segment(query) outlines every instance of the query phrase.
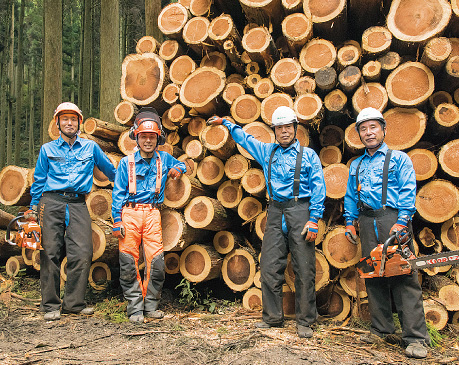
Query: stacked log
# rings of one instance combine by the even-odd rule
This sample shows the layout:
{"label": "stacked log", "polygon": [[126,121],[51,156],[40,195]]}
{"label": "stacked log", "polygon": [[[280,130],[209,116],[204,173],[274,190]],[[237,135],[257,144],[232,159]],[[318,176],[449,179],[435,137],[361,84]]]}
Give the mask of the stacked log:
{"label": "stacked log", "polygon": [[[97,142],[113,162],[135,150],[137,144],[128,137],[128,131],[139,108],[145,105],[154,106],[162,116],[163,125],[168,134],[167,143],[160,148],[186,163],[188,172],[179,180],[166,182],[164,207],[161,212],[167,274],[182,275],[190,281],[221,280],[233,290],[244,292],[244,307],[261,308],[259,254],[265,228],[267,195],[262,169],[247,151],[235,143],[224,126],[205,127],[205,119],[214,114],[225,117],[262,142],[275,142],[275,135],[270,127],[272,114],[278,106],[285,105],[295,109],[300,122],[296,135],[301,144],[315,149],[323,164],[327,192],[326,207],[316,244],[317,300],[320,314],[340,321],[352,313],[368,319],[368,305],[364,285],[355,274],[355,264],[361,257],[361,247],[350,245],[344,235],[342,208],[350,162],[363,152],[363,146],[355,130],[354,118],[365,107],[372,106],[383,112],[387,123],[386,142],[390,148],[406,151],[414,164],[418,186],[413,225],[419,245],[415,252],[420,255],[459,249],[459,170],[457,162],[459,155],[459,32],[456,1],[436,0],[393,0],[390,5],[382,0],[320,1],[239,0],[230,6],[224,1],[182,1],[166,5],[158,16],[158,26],[167,39],[161,44],[151,37],[143,37],[138,41],[136,54],[128,55],[122,63],[121,101],[114,112],[117,125],[89,117],[85,122],[82,137]],[[110,182],[95,169],[95,187],[87,199],[93,221],[94,260],[110,267],[117,264],[117,245],[110,232]],[[459,283],[442,281],[446,268],[423,269],[423,287],[435,302],[425,301],[427,318],[440,329],[451,311],[450,318],[459,318],[453,303]],[[32,173],[23,167],[9,166],[0,173],[0,202],[6,205],[28,205]],[[284,313],[292,313],[291,300],[294,296],[293,269],[289,260],[285,275]],[[110,277],[102,264],[93,269],[96,285]],[[0,244],[0,258],[18,257],[19,252]],[[32,253],[26,251],[15,267],[32,264]],[[55,123],[50,121],[50,138],[59,138]],[[459,270],[453,269],[450,278],[459,277]],[[441,298],[447,290],[447,299]]]}

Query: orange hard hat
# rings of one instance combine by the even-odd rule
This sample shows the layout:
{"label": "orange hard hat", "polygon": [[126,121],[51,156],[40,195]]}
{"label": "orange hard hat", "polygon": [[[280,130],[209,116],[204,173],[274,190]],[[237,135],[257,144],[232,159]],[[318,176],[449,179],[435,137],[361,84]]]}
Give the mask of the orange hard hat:
{"label": "orange hard hat", "polygon": [[74,103],[68,102],[62,102],[64,103],[59,104],[55,111],[54,112],[54,119],[58,124],[58,117],[60,114],[67,113],[74,113],[78,115],[79,119],[79,123],[81,123],[83,119],[83,116],[81,110]]}
{"label": "orange hard hat", "polygon": [[157,134],[158,138],[158,144],[161,145],[165,143],[165,136],[162,127],[161,121],[159,115],[155,109],[151,107],[143,107],[139,112],[135,118],[134,125],[131,129],[128,136],[132,139],[136,139],[139,133],[144,133],[148,132]]}
{"label": "orange hard hat", "polygon": [[146,120],[141,120],[139,121],[140,123],[138,127],[134,130],[134,135],[136,138],[138,134],[142,133],[146,133],[148,132],[157,134],[158,136],[161,135],[161,131],[158,126],[158,124],[150,119],[144,119]]}

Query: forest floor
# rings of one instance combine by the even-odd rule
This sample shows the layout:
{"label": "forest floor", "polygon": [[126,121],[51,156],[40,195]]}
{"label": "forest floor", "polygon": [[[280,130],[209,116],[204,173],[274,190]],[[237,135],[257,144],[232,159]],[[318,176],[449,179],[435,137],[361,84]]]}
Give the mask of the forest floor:
{"label": "forest floor", "polygon": [[96,313],[92,316],[63,315],[59,321],[47,322],[43,320],[43,314],[38,311],[39,286],[37,277],[7,279],[4,273],[0,271],[0,364],[145,364],[149,363],[162,364],[386,364],[459,364],[459,329],[450,327],[442,332],[438,347],[430,348],[428,358],[423,360],[407,359],[401,346],[379,341],[373,345],[362,341],[359,335],[368,333],[368,324],[353,320],[338,323],[322,320],[314,325],[314,336],[310,339],[298,339],[294,320],[287,320],[283,328],[263,330],[255,329],[254,324],[260,317],[260,313],[247,311],[238,301],[207,298],[207,309],[212,308],[214,313],[197,309],[189,311],[174,289],[164,288],[161,308],[166,314],[165,318],[137,325],[128,322],[125,313],[126,304],[120,296],[89,295],[89,301],[95,305]]}

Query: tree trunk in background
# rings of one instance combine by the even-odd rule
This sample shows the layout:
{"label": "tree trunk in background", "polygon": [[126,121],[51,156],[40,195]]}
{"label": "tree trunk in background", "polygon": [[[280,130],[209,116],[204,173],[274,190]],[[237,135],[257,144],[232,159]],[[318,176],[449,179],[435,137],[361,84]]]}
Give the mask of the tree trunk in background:
{"label": "tree trunk in background", "polygon": [[158,16],[161,10],[161,1],[155,0],[145,0],[145,16],[146,36],[153,36],[157,41],[161,42],[164,40],[164,36],[157,26],[157,22]]}
{"label": "tree trunk in background", "polygon": [[91,0],[84,0],[84,11],[82,21],[82,39],[81,54],[80,83],[80,89],[79,106],[83,113],[83,116],[88,116],[90,113],[90,103],[91,95],[90,91],[91,75],[92,27],[92,19]]}
{"label": "tree trunk in background", "polygon": [[100,62],[101,66],[100,70],[100,100],[99,105],[100,115],[100,119],[111,122],[115,120],[113,112],[120,100],[119,89],[121,73],[119,52],[120,48],[119,45],[120,41],[119,30],[119,1],[105,0],[101,0],[100,37]]}
{"label": "tree trunk in background", "polygon": [[7,141],[6,155],[7,165],[12,164],[12,140],[13,142],[12,133],[13,129],[12,122],[12,99],[14,95],[13,85],[14,65],[14,24],[15,20],[14,15],[14,2],[11,7],[11,13],[10,48],[10,57],[8,69],[9,88],[8,89],[8,104],[7,137]]}
{"label": "tree trunk in background", "polygon": [[[30,118],[29,122],[28,139],[28,164],[29,168],[33,167],[35,162],[34,143],[34,125],[35,121],[34,114],[35,106],[34,102],[35,74],[35,69],[30,69],[29,78],[29,109],[30,113],[29,118]],[[33,59],[32,57],[32,65],[34,65]]]}
{"label": "tree trunk in background", "polygon": [[16,97],[15,120],[14,160],[15,165],[20,165],[21,137],[21,125],[23,125],[22,120],[22,101],[23,97],[22,93],[23,77],[24,70],[23,51],[23,36],[24,24],[25,0],[21,0],[19,20],[17,59],[16,82]]}
{"label": "tree trunk in background", "polygon": [[[43,116],[42,121],[44,130],[47,130],[50,121],[53,117],[53,113],[55,109],[62,101],[62,0],[44,0],[43,4],[44,24],[44,34],[43,87],[44,94],[43,101]],[[43,139],[47,141],[49,140],[48,134],[43,133]]]}

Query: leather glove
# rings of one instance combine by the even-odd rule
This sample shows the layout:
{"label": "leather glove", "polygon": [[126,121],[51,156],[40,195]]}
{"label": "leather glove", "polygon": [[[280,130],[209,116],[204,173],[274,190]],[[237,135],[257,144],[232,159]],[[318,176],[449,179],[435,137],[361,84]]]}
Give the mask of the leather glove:
{"label": "leather glove", "polygon": [[179,168],[173,167],[169,170],[168,174],[168,178],[169,177],[175,180],[180,177],[182,173]]}
{"label": "leather glove", "polygon": [[305,240],[309,242],[313,242],[316,240],[318,232],[318,219],[314,217],[310,217],[309,221],[306,223],[301,233],[301,235],[305,236]]}
{"label": "leather glove", "polygon": [[224,119],[220,117],[216,116],[212,116],[214,117],[209,118],[206,123],[208,125],[220,125],[222,124]]}
{"label": "leather glove", "polygon": [[345,235],[349,242],[355,245],[359,244],[357,240],[358,238],[354,224],[354,222],[352,221],[346,221],[346,230]]}
{"label": "leather glove", "polygon": [[408,223],[411,217],[407,216],[400,216],[395,224],[391,227],[390,232],[391,236],[394,233],[398,235],[397,239],[402,243],[403,243],[407,240],[408,236]]}
{"label": "leather glove", "polygon": [[117,222],[115,223],[114,223],[112,231],[113,232],[113,236],[119,239],[125,237],[125,228],[122,222]]}
{"label": "leather glove", "polygon": [[35,205],[28,210],[24,212],[24,219],[26,219],[28,221],[32,221],[37,222],[38,218],[37,210],[37,206]]}

